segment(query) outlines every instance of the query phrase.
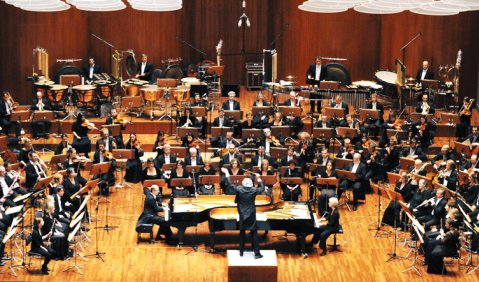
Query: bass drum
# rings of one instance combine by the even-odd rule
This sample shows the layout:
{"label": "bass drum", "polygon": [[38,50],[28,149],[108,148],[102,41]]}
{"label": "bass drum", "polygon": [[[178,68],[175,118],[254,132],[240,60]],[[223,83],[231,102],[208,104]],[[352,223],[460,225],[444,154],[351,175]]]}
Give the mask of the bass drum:
{"label": "bass drum", "polygon": [[127,74],[130,76],[134,76],[137,72],[137,64],[136,60],[134,56],[134,54],[131,54],[127,56],[125,62]]}
{"label": "bass drum", "polygon": [[174,79],[181,80],[184,76],[183,72],[180,66],[176,65],[171,65],[167,67],[165,71],[165,78],[170,78]]}
{"label": "bass drum", "polygon": [[339,81],[341,86],[346,86],[351,84],[351,78],[350,73],[347,68],[342,65],[343,64],[334,63],[330,63],[326,65],[327,69],[327,76],[324,80],[333,81]]}
{"label": "bass drum", "polygon": [[55,83],[58,84],[60,83],[60,76],[65,75],[78,75],[82,76],[83,74],[80,68],[73,66],[63,66],[55,73],[54,78]]}

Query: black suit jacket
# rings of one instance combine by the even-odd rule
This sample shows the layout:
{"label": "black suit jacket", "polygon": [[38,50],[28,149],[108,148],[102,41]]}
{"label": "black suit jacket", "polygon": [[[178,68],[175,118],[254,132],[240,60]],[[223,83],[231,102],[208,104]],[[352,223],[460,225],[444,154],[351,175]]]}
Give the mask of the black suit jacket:
{"label": "black suit jacket", "polygon": [[[355,182],[362,181],[364,178],[366,174],[367,167],[364,163],[360,163],[355,173],[356,177],[356,178]],[[348,165],[346,170],[351,172],[354,165],[353,163],[352,163]]]}
{"label": "black suit jacket", "polygon": [[[231,121],[226,117],[224,117],[223,126],[224,127],[231,127],[232,125]],[[220,125],[220,118],[218,117],[216,117],[213,122],[213,126],[215,127],[219,127]]]}
{"label": "black suit jacket", "polygon": [[26,176],[25,183],[26,187],[30,189],[33,188],[33,187],[37,181],[38,177],[38,175],[33,164],[30,162],[28,162],[26,167],[25,170]]}
{"label": "black suit jacket", "polygon": [[333,231],[337,232],[340,228],[339,218],[340,219],[339,211],[338,209],[334,209],[328,216],[327,218],[328,220],[327,227]]}
{"label": "black suit jacket", "polygon": [[[87,81],[92,81],[96,80],[93,75],[91,78],[90,75],[90,65],[83,67],[83,75]],[[99,65],[95,64],[93,68],[93,74],[100,74],[101,72],[101,67]]]}
{"label": "black suit jacket", "polygon": [[[349,114],[349,108],[347,104],[348,103],[342,102],[341,104],[341,108],[344,109],[345,113],[345,115]],[[336,106],[336,102],[332,102],[331,104],[331,108],[332,106],[333,108]]]}
{"label": "black suit jacket", "polygon": [[[320,82],[319,83],[320,80],[324,80],[327,76],[327,69],[326,65],[322,64],[321,65],[321,70],[319,80],[315,80],[316,76],[316,64],[311,64],[308,68],[306,74],[306,83],[309,84],[318,84],[319,86]],[[310,80],[308,77],[308,76],[312,78]]]}
{"label": "black suit jacket", "polygon": [[[436,204],[436,205],[432,207],[433,212],[434,210],[434,214],[433,216],[439,219],[444,217],[446,214],[446,210],[445,208],[447,203],[447,199],[443,198]],[[436,198],[433,199],[436,201]]]}
{"label": "black suit jacket", "polygon": [[137,74],[140,75],[139,78],[140,79],[144,80],[149,81],[151,80],[151,76],[154,68],[152,63],[148,62],[146,62],[145,70],[144,71],[144,75],[141,75],[141,68],[142,62],[139,62],[137,65]]}
{"label": "black suit jacket", "polygon": [[[276,163],[274,159],[272,157],[264,155],[262,158],[264,161],[264,159],[268,160],[270,166],[272,166],[276,167]],[[258,166],[259,156],[260,155],[256,155],[252,157],[252,161],[251,162],[253,166]]]}
{"label": "black suit jacket", "polygon": [[[426,72],[426,74],[424,78],[425,79],[434,79],[434,73],[428,68]],[[417,74],[416,79],[417,83],[419,83],[421,82],[421,78],[423,69],[421,68],[419,68]]]}
{"label": "black suit jacket", "polygon": [[[226,138],[222,138],[219,143],[219,147],[222,148],[226,148],[226,147],[228,143],[227,144],[227,140]],[[239,147],[240,145],[241,144],[237,141],[233,139],[232,142],[235,146],[235,147]]]}
{"label": "black suit jacket", "polygon": [[[108,137],[108,148],[110,152],[113,150],[113,144],[114,140],[113,137]],[[102,138],[100,139],[98,139],[96,143],[96,149],[98,152],[99,148],[99,144],[101,140],[106,141]]]}
{"label": "black suit jacket", "polygon": [[154,216],[156,216],[158,212],[159,212],[163,211],[163,208],[159,206],[153,194],[149,193],[148,193],[145,199],[144,204],[143,217],[146,218]]}
{"label": "black suit jacket", "polygon": [[[238,101],[234,100],[233,101],[233,110],[238,111],[240,110],[240,103]],[[227,101],[223,102],[222,109],[226,110],[230,110],[229,104],[229,100],[225,100]]]}
{"label": "black suit jacket", "polygon": [[[7,110],[6,106],[6,102],[2,99],[0,99],[0,118],[2,118],[6,116],[7,114],[6,110]],[[10,108],[10,115],[13,110],[13,109]]]}
{"label": "black suit jacket", "polygon": [[[154,161],[156,167],[161,169],[163,164],[165,163],[165,156],[163,155],[159,155]],[[172,154],[170,154],[170,163],[175,163],[176,161],[176,156]]]}
{"label": "black suit jacket", "polygon": [[[45,97],[42,97],[42,102],[44,106],[43,110],[51,110],[52,108],[50,101]],[[39,110],[37,106],[37,103],[40,101],[36,98],[34,98],[31,106],[31,110],[34,111]]]}
{"label": "black suit jacket", "polygon": [[[421,107],[423,103],[422,101],[420,102],[418,102],[416,106],[416,111],[417,113],[421,113],[422,112],[422,108]],[[435,109],[433,104],[429,102],[430,110],[429,109],[429,114],[433,114],[435,113]]]}
{"label": "black suit jacket", "polygon": [[[196,165],[199,166],[203,165],[204,164],[201,156],[197,156],[196,159]],[[185,157],[185,166],[191,166],[191,155],[190,157],[189,155]],[[198,173],[198,172],[199,171],[195,172]]]}

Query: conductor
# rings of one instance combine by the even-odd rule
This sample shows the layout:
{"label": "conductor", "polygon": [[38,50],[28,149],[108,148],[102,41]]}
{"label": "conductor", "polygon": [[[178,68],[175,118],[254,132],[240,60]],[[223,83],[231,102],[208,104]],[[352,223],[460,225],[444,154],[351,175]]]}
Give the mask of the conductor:
{"label": "conductor", "polygon": [[258,174],[257,177],[256,175],[259,186],[258,188],[253,187],[253,182],[251,178],[244,178],[241,185],[235,185],[230,182],[230,175],[228,169],[222,168],[222,172],[224,173],[227,180],[227,185],[230,185],[236,193],[236,197],[235,202],[236,202],[239,216],[240,242],[240,256],[243,256],[245,236],[246,230],[250,230],[252,238],[252,243],[256,260],[263,257],[260,252],[259,247],[259,240],[257,230],[255,200],[256,195],[262,193],[264,189],[264,184]]}

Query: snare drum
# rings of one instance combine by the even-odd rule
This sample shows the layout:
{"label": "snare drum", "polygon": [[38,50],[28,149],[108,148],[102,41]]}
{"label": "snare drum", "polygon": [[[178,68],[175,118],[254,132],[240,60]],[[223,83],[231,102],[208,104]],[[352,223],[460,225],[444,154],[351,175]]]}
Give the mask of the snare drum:
{"label": "snare drum", "polygon": [[96,86],[90,85],[78,85],[73,87],[73,90],[75,90],[79,101],[83,103],[90,103],[93,101],[96,88]]}
{"label": "snare drum", "polygon": [[375,74],[375,78],[378,84],[382,85],[383,87],[383,94],[391,98],[396,98],[398,97],[396,85],[397,78],[397,74],[395,72],[387,71],[377,71]]}
{"label": "snare drum", "polygon": [[145,86],[147,87],[142,87],[140,90],[145,101],[153,102],[156,101],[160,99],[163,93],[163,89],[159,88],[155,86]]}
{"label": "snare drum", "polygon": [[59,102],[63,100],[64,94],[66,89],[68,89],[68,86],[64,85],[56,84],[52,84],[54,85],[50,85],[50,89],[47,90],[47,96],[50,102]]}

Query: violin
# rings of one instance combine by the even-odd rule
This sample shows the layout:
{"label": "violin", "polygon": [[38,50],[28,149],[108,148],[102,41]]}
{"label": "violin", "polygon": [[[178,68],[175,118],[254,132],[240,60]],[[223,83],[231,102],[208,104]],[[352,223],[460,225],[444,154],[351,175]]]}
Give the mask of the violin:
{"label": "violin", "polygon": [[269,138],[271,143],[275,146],[282,147],[282,146],[279,140],[273,136],[271,135]]}
{"label": "violin", "polygon": [[117,115],[114,120],[113,122],[116,124],[126,125],[127,124],[132,124],[132,122],[125,119],[126,118],[121,118],[120,115]]}
{"label": "violin", "polygon": [[420,129],[424,132],[425,131],[427,126],[427,122],[425,122],[421,124],[421,128]]}
{"label": "violin", "polygon": [[82,123],[81,125],[84,127],[86,127],[90,130],[94,129],[98,130],[98,128],[94,125],[95,124],[91,122],[87,119],[85,119]]}
{"label": "violin", "polygon": [[109,159],[114,159],[113,155],[110,151],[106,150],[102,152],[103,157]]}

